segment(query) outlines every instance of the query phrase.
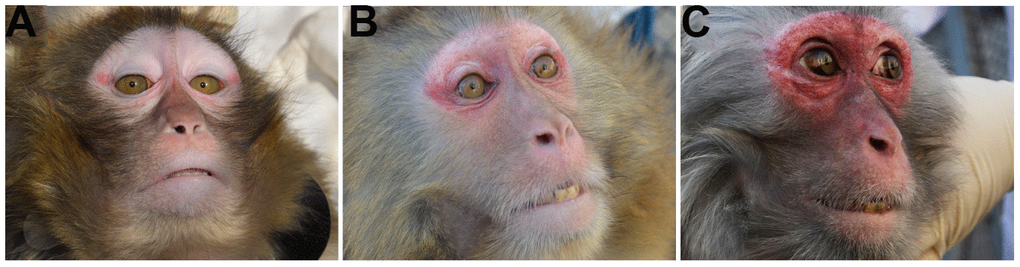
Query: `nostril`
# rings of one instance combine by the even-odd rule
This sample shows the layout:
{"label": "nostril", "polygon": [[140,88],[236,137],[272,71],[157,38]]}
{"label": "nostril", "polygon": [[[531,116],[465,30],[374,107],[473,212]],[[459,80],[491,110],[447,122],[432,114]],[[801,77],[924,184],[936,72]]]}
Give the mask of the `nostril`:
{"label": "nostril", "polygon": [[186,131],[186,127],[182,125],[174,128],[175,131],[180,134],[184,134]]}
{"label": "nostril", "polygon": [[545,145],[550,144],[553,140],[552,141],[553,137],[551,134],[545,133],[547,134],[542,134],[537,136],[536,138],[539,145]]}
{"label": "nostril", "polygon": [[888,147],[889,146],[887,142],[883,140],[874,138],[869,138],[869,142],[872,147],[876,150],[880,152],[885,152]]}

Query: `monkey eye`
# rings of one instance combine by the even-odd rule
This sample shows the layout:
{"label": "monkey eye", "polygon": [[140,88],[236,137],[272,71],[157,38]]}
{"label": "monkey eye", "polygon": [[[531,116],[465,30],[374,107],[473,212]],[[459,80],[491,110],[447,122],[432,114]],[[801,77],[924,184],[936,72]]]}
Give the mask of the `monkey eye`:
{"label": "monkey eye", "polygon": [[828,77],[834,75],[839,69],[838,65],[829,51],[822,49],[816,49],[808,52],[801,57],[800,63],[803,67],[812,72],[819,75]]}
{"label": "monkey eye", "polygon": [[554,76],[557,72],[557,67],[555,62],[551,56],[545,55],[538,58],[532,63],[531,68],[531,72],[535,74],[537,77],[544,78],[548,78]]}
{"label": "monkey eye", "polygon": [[487,86],[484,80],[478,74],[472,74],[463,78],[462,78],[458,85],[458,92],[461,97],[472,99],[480,97],[484,95],[487,91]]}
{"label": "monkey eye", "polygon": [[139,75],[129,75],[119,78],[115,84],[116,89],[126,94],[133,95],[138,94],[146,90],[151,87],[151,83],[148,79],[143,76]]}
{"label": "monkey eye", "polygon": [[902,72],[900,60],[896,56],[892,55],[884,55],[879,57],[872,71],[873,74],[889,79],[896,79],[900,77]]}
{"label": "monkey eye", "polygon": [[203,93],[208,94],[213,94],[219,91],[224,85],[217,79],[211,76],[207,75],[203,75],[193,78],[190,82],[190,86],[196,90]]}

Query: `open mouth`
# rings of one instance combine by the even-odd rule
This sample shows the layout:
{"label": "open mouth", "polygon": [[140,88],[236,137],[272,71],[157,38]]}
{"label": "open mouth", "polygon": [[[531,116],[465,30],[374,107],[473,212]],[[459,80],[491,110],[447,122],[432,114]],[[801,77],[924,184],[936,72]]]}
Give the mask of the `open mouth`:
{"label": "open mouth", "polygon": [[879,198],[867,200],[858,200],[860,199],[839,201],[829,199],[815,198],[814,201],[825,207],[833,209],[854,212],[858,212],[878,214],[893,210],[894,206],[892,202],[884,198]]}
{"label": "open mouth", "polygon": [[554,190],[539,197],[534,200],[527,203],[524,208],[527,209],[550,204],[560,203],[574,199],[583,194],[583,190],[577,185],[569,182],[559,186]]}
{"label": "open mouth", "polygon": [[182,170],[175,171],[164,177],[163,178],[164,180],[177,177],[188,176],[214,176],[210,171],[204,169],[194,168],[190,168]]}

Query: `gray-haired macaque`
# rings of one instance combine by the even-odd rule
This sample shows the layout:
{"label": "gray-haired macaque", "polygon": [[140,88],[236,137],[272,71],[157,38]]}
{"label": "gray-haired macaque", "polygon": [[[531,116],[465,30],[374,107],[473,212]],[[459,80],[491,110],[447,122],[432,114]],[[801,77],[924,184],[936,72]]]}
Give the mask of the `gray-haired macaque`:
{"label": "gray-haired macaque", "polygon": [[562,8],[391,8],[374,18],[379,30],[371,37],[345,37],[343,78],[343,254],[344,259],[675,259],[675,57],[671,52],[640,49],[630,43],[630,32],[609,26],[603,27],[584,13]]}
{"label": "gray-haired macaque", "polygon": [[50,25],[37,37],[24,37],[13,54],[8,50],[6,77],[6,259],[234,259],[319,258],[331,230],[326,198],[315,180],[323,177],[316,155],[306,148],[287,129],[280,109],[281,99],[253,69],[242,63],[226,29],[197,15],[185,13],[177,8],[120,8],[100,17],[70,24]]}
{"label": "gray-haired macaque", "polygon": [[842,8],[708,7],[709,15],[692,17],[694,31],[706,26],[711,28],[704,37],[682,36],[681,146],[682,259],[913,259],[926,249],[915,241],[923,232],[923,224],[936,217],[943,195],[953,189],[954,174],[938,170],[954,156],[948,138],[957,121],[953,86],[933,54],[914,36],[907,35],[898,10],[891,8]]}

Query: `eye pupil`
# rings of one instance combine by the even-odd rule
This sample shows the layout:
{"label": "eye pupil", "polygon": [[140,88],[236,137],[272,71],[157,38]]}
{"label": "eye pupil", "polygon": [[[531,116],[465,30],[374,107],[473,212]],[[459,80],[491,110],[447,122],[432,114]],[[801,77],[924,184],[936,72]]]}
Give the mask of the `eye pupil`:
{"label": "eye pupil", "polygon": [[899,59],[893,55],[884,55],[879,57],[878,61],[876,65],[872,71],[873,74],[889,79],[898,79],[902,73]]}
{"label": "eye pupil", "polygon": [[221,90],[224,85],[217,79],[215,77],[207,75],[201,75],[201,76],[194,77],[190,83],[191,87],[203,93],[208,94],[213,94]]}
{"label": "eye pupil", "polygon": [[458,94],[462,97],[471,99],[478,98],[484,95],[487,91],[486,85],[480,76],[476,74],[473,74],[462,78],[458,85]]}
{"label": "eye pupil", "polygon": [[149,89],[150,84],[147,79],[143,76],[139,75],[128,75],[120,78],[115,82],[114,87],[120,92],[125,94],[132,95],[139,94]]}
{"label": "eye pupil", "polygon": [[536,76],[542,78],[549,78],[554,76],[557,72],[556,63],[551,56],[545,55],[536,59],[532,64],[531,68],[531,72]]}
{"label": "eye pupil", "polygon": [[835,61],[834,58],[830,52],[822,49],[818,49],[807,52],[801,59],[800,63],[803,67],[815,74],[828,77],[829,76],[835,75],[838,70],[838,65]]}

